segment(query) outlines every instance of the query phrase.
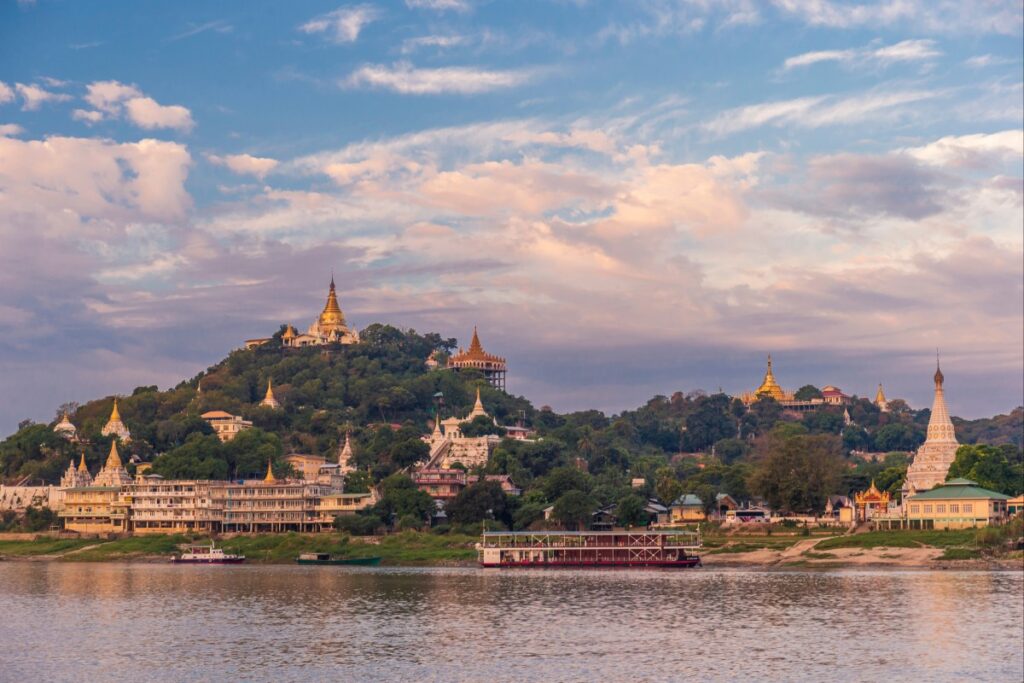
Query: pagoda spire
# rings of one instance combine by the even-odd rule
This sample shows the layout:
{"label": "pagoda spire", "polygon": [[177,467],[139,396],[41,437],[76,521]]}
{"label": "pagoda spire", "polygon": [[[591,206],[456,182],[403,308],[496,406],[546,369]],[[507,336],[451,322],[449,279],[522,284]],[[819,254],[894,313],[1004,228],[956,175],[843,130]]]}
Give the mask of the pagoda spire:
{"label": "pagoda spire", "polygon": [[272,385],[272,379],[268,378],[267,390],[265,396],[259,405],[265,407],[276,408],[280,407],[280,403],[276,398],[273,392]]}
{"label": "pagoda spire", "polygon": [[78,467],[78,471],[84,473],[88,473],[88,470],[85,457],[85,452],[84,447],[81,452],[81,456],[80,461]]}
{"label": "pagoda spire", "polygon": [[111,415],[108,422],[121,422],[121,418],[119,414],[118,401],[117,397],[115,397],[113,402],[113,406]]}
{"label": "pagoda spire", "polygon": [[263,482],[272,483],[277,481],[272,469],[272,460],[268,459],[268,463],[267,472]]}
{"label": "pagoda spire", "polygon": [[110,469],[112,470],[120,468],[123,466],[116,446],[117,440],[115,439],[111,441],[111,448],[106,462],[103,469]]}
{"label": "pagoda spire", "polygon": [[441,439],[443,436],[441,429],[440,422],[440,415],[438,410],[435,414],[435,422],[432,434],[432,439]]}

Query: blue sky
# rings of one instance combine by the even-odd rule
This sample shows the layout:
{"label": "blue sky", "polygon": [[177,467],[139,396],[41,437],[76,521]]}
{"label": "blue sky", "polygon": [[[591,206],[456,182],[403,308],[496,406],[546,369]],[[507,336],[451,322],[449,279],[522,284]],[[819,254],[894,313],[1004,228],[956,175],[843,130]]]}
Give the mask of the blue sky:
{"label": "blue sky", "polygon": [[831,383],[865,396],[881,381],[890,395],[927,405],[935,347],[942,347],[952,412],[969,417],[1005,412],[1022,402],[1024,366],[1022,19],[1018,2],[647,1],[641,2],[423,0],[353,3],[39,2],[0,4],[0,375],[7,400],[0,408],[0,432],[9,432],[20,418],[49,419],[58,404],[153,384],[165,387],[206,367],[246,338],[265,335],[285,320],[304,328],[318,311],[333,268],[347,316],[359,327],[377,320],[465,339],[476,323],[489,350],[510,358],[510,390],[559,409],[633,407],[654,394],[698,389],[742,392],[756,386],[769,350],[784,387]]}

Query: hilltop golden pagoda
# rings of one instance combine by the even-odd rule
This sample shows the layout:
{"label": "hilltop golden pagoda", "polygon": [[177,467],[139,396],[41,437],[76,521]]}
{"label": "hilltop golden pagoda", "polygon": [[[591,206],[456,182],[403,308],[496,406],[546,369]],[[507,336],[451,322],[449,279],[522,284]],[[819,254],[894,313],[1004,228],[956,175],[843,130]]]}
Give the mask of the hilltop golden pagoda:
{"label": "hilltop golden pagoda", "polygon": [[753,392],[744,393],[741,397],[742,402],[749,405],[762,398],[771,398],[780,403],[794,401],[795,399],[793,394],[782,389],[774,377],[773,371],[771,354],[768,354],[767,361],[767,369],[763,380],[760,386]]}
{"label": "hilltop golden pagoda", "polygon": [[[304,334],[299,334],[291,324],[286,324],[280,340],[283,346],[293,348],[333,344],[354,344],[359,342],[359,336],[357,331],[349,327],[338,300],[334,279],[332,274],[326,302],[322,311]],[[269,342],[269,338],[245,340],[245,348],[250,349]]]}

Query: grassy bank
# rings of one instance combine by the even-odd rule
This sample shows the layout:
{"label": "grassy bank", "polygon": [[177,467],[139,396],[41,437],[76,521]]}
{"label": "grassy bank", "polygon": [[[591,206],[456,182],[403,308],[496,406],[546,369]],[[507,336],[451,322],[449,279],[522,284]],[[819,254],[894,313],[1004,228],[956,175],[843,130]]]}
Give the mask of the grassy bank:
{"label": "grassy bank", "polygon": [[879,547],[904,548],[930,547],[941,548],[968,546],[975,546],[976,531],[972,529],[962,530],[907,530],[875,531],[849,536],[841,536],[822,540],[815,546],[815,550],[827,550],[845,548],[860,548],[867,549]]}
{"label": "grassy bank", "polygon": [[[380,556],[384,565],[432,565],[470,563],[476,560],[475,544],[479,537],[457,534],[437,534],[408,531],[379,538],[360,538],[338,533],[314,534],[273,534],[237,537],[225,540],[221,544],[227,552],[245,555],[249,563],[290,564],[302,552],[323,552],[342,557]],[[209,539],[179,535],[151,535],[108,540],[86,539],[53,539],[43,538],[27,541],[0,541],[0,557],[57,556],[66,561],[135,561],[169,559],[180,551],[180,546],[191,542],[204,543]]]}

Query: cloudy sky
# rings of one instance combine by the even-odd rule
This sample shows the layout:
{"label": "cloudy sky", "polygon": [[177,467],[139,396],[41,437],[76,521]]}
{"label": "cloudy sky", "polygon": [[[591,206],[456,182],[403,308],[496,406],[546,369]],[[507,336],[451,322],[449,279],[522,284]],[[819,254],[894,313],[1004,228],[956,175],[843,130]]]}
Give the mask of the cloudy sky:
{"label": "cloudy sky", "polygon": [[378,321],[466,339],[476,323],[488,350],[510,358],[509,390],[560,410],[592,407],[616,411],[677,390],[746,391],[758,384],[769,351],[783,387],[832,383],[851,393],[873,395],[877,384],[919,406],[929,404],[936,346],[941,348],[951,410],[968,418],[1008,411],[1022,402],[1024,365],[1022,18],[1018,0],[957,1],[707,0],[570,1],[406,0],[402,2],[38,2],[0,3],[0,432],[11,432],[19,419],[49,420],[58,404],[154,384],[167,387],[215,362],[246,338],[269,335],[284,320],[304,329],[320,309],[332,268],[349,321],[360,327]]}

